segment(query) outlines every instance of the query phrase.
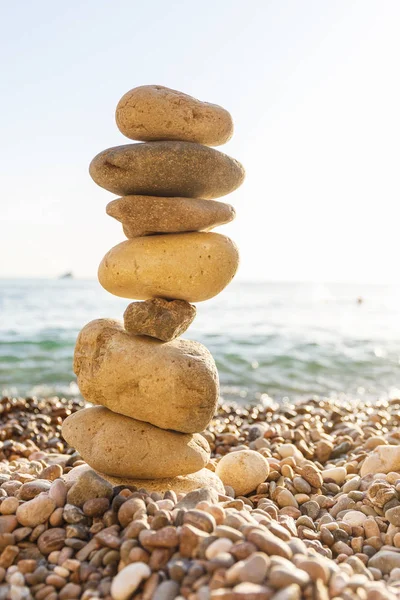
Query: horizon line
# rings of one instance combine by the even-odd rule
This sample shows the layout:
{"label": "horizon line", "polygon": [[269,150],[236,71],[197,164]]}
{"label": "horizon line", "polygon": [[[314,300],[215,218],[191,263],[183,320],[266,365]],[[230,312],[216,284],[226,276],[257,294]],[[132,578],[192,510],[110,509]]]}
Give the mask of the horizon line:
{"label": "horizon line", "polygon": [[[230,283],[265,284],[298,284],[321,285],[365,285],[388,286],[400,286],[400,281],[396,282],[392,281],[381,281],[377,282],[367,281],[326,280],[318,280],[274,279],[249,279],[238,277],[230,282]],[[98,281],[96,277],[80,276],[73,276],[70,278],[64,278],[58,275],[50,276],[51,275],[43,276],[4,276],[0,275],[0,282],[9,281],[94,281]]]}

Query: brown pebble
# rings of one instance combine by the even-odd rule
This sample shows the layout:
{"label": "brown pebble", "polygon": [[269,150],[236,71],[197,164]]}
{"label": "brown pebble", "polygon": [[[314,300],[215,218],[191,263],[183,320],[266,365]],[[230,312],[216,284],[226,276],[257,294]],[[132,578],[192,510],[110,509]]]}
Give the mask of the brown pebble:
{"label": "brown pebble", "polygon": [[215,529],[216,525],[215,519],[212,515],[200,510],[190,510],[185,513],[183,521],[185,524],[192,525],[198,529],[202,530],[208,533],[210,533]]}
{"label": "brown pebble", "polygon": [[325,585],[328,582],[330,574],[326,564],[321,561],[317,558],[313,558],[311,557],[303,559],[302,556],[297,563],[298,568],[306,572],[314,582],[320,579]]}
{"label": "brown pebble", "polygon": [[179,551],[182,557],[190,558],[201,541],[203,539],[209,538],[207,533],[189,524],[183,524],[180,534],[180,542]]}
{"label": "brown pebble", "polygon": [[240,542],[235,544],[231,547],[230,552],[237,560],[243,560],[252,555],[258,549],[256,545],[252,543],[246,541],[244,542]]}
{"label": "brown pebble", "polygon": [[17,564],[18,568],[18,570],[22,573],[31,573],[35,570],[37,565],[35,560],[26,559],[24,560],[19,560]]}
{"label": "brown pebble", "polygon": [[302,588],[306,586],[310,582],[310,577],[305,571],[300,568],[292,567],[291,569],[287,569],[284,567],[274,566],[271,570],[269,574],[268,581],[272,586],[280,589],[295,584]]}
{"label": "brown pebble", "polygon": [[8,533],[12,533],[17,527],[18,525],[18,521],[16,516],[14,515],[1,515],[0,518],[0,534]]}
{"label": "brown pebble", "polygon": [[20,551],[20,549],[16,546],[7,546],[3,551],[0,556],[0,567],[7,568],[11,566],[18,555]]}
{"label": "brown pebble", "polygon": [[85,502],[82,508],[83,512],[86,516],[93,517],[99,517],[103,515],[109,507],[109,500],[106,498],[91,498]]}
{"label": "brown pebble", "polygon": [[80,597],[82,590],[81,586],[76,584],[71,583],[67,583],[59,593],[59,599],[62,600],[74,600]]}
{"label": "brown pebble", "polygon": [[155,548],[150,557],[149,563],[149,567],[154,571],[161,570],[165,568],[167,564],[173,553],[173,549],[159,548]]}
{"label": "brown pebble", "polygon": [[45,493],[41,493],[29,501],[22,503],[18,508],[16,514],[19,523],[24,526],[33,527],[44,523],[50,516],[56,507],[55,502]]}
{"label": "brown pebble", "polygon": [[42,479],[48,480],[52,482],[61,477],[63,473],[63,470],[61,466],[57,464],[55,464],[47,467],[42,471],[41,476]]}
{"label": "brown pebble", "polygon": [[58,507],[60,508],[56,508],[52,514],[49,519],[49,524],[53,527],[59,527],[63,522],[63,507]]}
{"label": "brown pebble", "polygon": [[42,554],[47,555],[52,551],[59,550],[63,547],[66,535],[66,531],[62,528],[53,528],[43,532],[39,537],[37,542],[39,550]]}
{"label": "brown pebble", "polygon": [[66,582],[64,578],[54,574],[50,574],[46,579],[46,583],[49,585],[53,586],[58,589],[60,589],[65,586]]}
{"label": "brown pebble", "polygon": [[19,498],[26,501],[30,500],[34,498],[43,492],[47,492],[50,488],[51,484],[50,482],[44,479],[36,479],[36,480],[23,484],[19,491]]}
{"label": "brown pebble", "polygon": [[270,533],[265,532],[261,530],[253,529],[247,536],[248,541],[254,543],[258,548],[264,552],[269,555],[276,555],[281,556],[285,558],[290,559],[292,555],[290,548],[285,542],[276,536]]}
{"label": "brown pebble", "polygon": [[[240,186],[244,178],[244,169],[236,160],[216,150],[194,143],[175,141],[163,141],[141,144],[130,144],[106,149],[97,155],[90,164],[90,175],[98,185],[120,196],[140,195],[213,199],[228,194]],[[157,170],[153,168],[157,163]]]}
{"label": "brown pebble", "polygon": [[144,501],[139,498],[132,498],[127,500],[123,503],[119,509],[118,514],[118,519],[122,527],[126,527],[130,524],[133,519],[134,515],[140,510],[145,510],[146,508]]}
{"label": "brown pebble", "polygon": [[148,552],[142,548],[138,547],[137,547],[130,549],[129,556],[129,562],[143,562],[147,564],[149,561],[150,557],[149,552]]}
{"label": "brown pebble", "polygon": [[[2,515],[14,515],[19,505],[19,500],[15,497],[8,497],[3,500],[0,507],[0,511]],[[1,519],[0,521],[0,533],[1,531]]]}
{"label": "brown pebble", "polygon": [[229,222],[235,218],[235,209],[230,205],[219,201],[190,198],[168,197],[136,195],[130,195],[111,201],[106,208],[107,214],[113,217],[122,223],[124,232],[127,238],[157,234],[190,232],[195,231],[208,231],[216,227]]}
{"label": "brown pebble", "polygon": [[171,526],[167,526],[157,531],[147,530],[143,530],[139,535],[139,540],[141,544],[145,547],[173,548],[179,545],[179,540],[178,534],[176,528]]}
{"label": "brown pebble", "polygon": [[37,600],[41,600],[48,599],[52,593],[53,594],[56,591],[54,586],[49,585],[45,585],[47,586],[42,587],[39,592],[36,593],[35,598]]}

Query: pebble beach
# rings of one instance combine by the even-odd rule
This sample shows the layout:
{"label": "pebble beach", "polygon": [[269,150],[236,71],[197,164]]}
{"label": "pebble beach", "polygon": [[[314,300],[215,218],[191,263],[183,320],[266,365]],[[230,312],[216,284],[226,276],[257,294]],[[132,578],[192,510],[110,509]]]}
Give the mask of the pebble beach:
{"label": "pebble beach", "polygon": [[[237,405],[220,402],[216,416],[204,433],[212,452],[207,468],[214,472],[224,456],[250,450],[266,459],[270,469],[265,481],[241,496],[226,484],[224,495],[206,487],[178,496],[172,489],[162,494],[132,487],[114,486],[91,469],[82,469],[83,459],[61,437],[62,420],[85,406],[81,399],[3,398],[0,403],[1,462],[0,471],[0,598],[50,600],[102,598],[110,600],[171,600],[262,600],[333,599],[388,600],[400,598],[400,400],[339,404],[331,400],[306,400],[292,404]],[[252,485],[253,469],[247,468],[240,479],[243,489]]]}

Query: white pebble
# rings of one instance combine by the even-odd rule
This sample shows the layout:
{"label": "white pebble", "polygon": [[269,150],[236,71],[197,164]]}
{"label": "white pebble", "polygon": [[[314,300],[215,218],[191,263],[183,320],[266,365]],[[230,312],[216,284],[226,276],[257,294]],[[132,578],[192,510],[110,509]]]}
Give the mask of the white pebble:
{"label": "white pebble", "polygon": [[244,450],[233,452],[226,455],[218,462],[216,469],[216,473],[220,478],[225,486],[229,486],[234,489],[236,496],[240,495],[244,495],[254,490],[267,479],[269,472],[269,465],[265,458],[259,453],[252,450]]}
{"label": "white pebble", "polygon": [[17,571],[17,572],[12,573],[10,577],[8,578],[7,579],[10,584],[17,586],[23,586],[25,582],[25,580],[24,576],[21,572]]}
{"label": "white pebble", "polygon": [[347,475],[347,470],[343,467],[336,467],[328,469],[327,469],[321,472],[323,480],[325,481],[330,479],[334,481],[335,481],[336,484],[340,485],[344,482]]}
{"label": "white pebble", "polygon": [[208,547],[205,552],[206,558],[210,560],[214,558],[223,552],[228,552],[233,545],[233,543],[230,539],[222,537],[216,540],[212,543]]}
{"label": "white pebble", "polygon": [[11,565],[7,570],[6,581],[9,581],[9,579],[14,573],[19,572],[17,565]]}
{"label": "white pebble", "polygon": [[363,525],[367,518],[367,516],[363,513],[359,511],[355,510],[350,510],[344,515],[342,520],[346,523],[352,527],[358,527]]}
{"label": "white pebble", "polygon": [[25,586],[19,586],[11,585],[9,595],[10,600],[28,600],[32,598],[29,588]]}
{"label": "white pebble", "polygon": [[111,595],[114,600],[127,600],[137,589],[143,579],[147,579],[151,575],[151,571],[148,565],[142,562],[135,562],[137,563],[132,563],[123,568],[113,579],[111,587]]}
{"label": "white pebble", "polygon": [[293,457],[297,464],[301,464],[306,460],[301,452],[294,444],[286,443],[278,446],[277,450],[282,459],[289,457]]}
{"label": "white pebble", "polygon": [[360,485],[361,479],[359,476],[355,476],[348,480],[344,485],[342,490],[344,493],[348,493],[352,491],[358,490]]}
{"label": "white pebble", "polygon": [[226,571],[225,576],[226,583],[229,585],[233,585],[239,582],[239,576],[242,570],[246,563],[242,560],[236,563]]}
{"label": "white pebble", "polygon": [[175,506],[172,500],[168,499],[164,499],[156,502],[157,505],[160,510],[166,510],[170,511],[174,509],[174,505]]}

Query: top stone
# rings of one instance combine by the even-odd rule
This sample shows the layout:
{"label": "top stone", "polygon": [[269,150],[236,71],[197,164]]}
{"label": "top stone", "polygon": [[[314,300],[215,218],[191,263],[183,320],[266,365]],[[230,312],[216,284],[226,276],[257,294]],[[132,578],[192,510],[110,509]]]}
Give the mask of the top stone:
{"label": "top stone", "polygon": [[181,92],[161,86],[153,85],[148,85],[135,88],[126,93],[118,103],[116,111],[116,122],[119,129],[125,136],[133,140],[144,141],[176,140],[181,141],[195,142],[209,146],[218,146],[224,144],[233,136],[233,124],[231,116],[226,110],[217,105],[204,102]]}

